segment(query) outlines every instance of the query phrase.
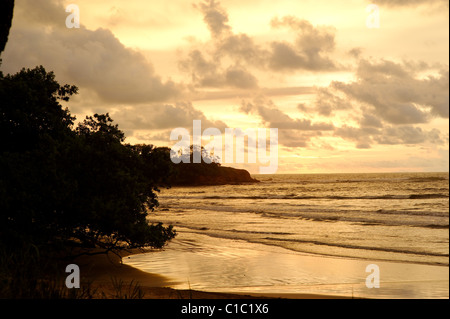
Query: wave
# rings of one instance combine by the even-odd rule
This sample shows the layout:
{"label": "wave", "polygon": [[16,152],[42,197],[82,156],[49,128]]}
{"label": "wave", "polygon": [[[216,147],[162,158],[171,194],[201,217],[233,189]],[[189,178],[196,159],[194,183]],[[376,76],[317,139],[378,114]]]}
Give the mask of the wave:
{"label": "wave", "polygon": [[226,195],[222,196],[217,195],[213,196],[205,196],[201,199],[219,199],[223,200],[227,199],[231,200],[250,199],[259,199],[263,200],[268,199],[281,199],[298,200],[319,199],[342,200],[390,200],[394,199],[398,200],[405,199],[430,199],[449,198],[449,194],[434,193],[429,194],[420,194],[398,195],[389,195],[367,196],[304,196],[299,196],[295,194],[285,195],[272,195],[240,196],[230,196]]}
{"label": "wave", "polygon": [[324,242],[312,240],[290,239],[286,239],[269,237],[265,237],[264,240],[276,241],[289,242],[310,244],[319,245],[323,245],[333,247],[345,248],[350,249],[354,249],[369,250],[387,252],[392,253],[396,253],[418,255],[426,256],[445,257],[449,257],[449,254],[432,252],[420,251],[410,250],[404,249],[388,248],[368,246],[353,245],[345,244]]}
{"label": "wave", "polygon": [[235,233],[240,233],[255,234],[272,235],[294,235],[294,233],[284,232],[276,232],[258,231],[245,231],[233,229],[231,230],[226,230]]}
{"label": "wave", "polygon": [[428,225],[414,226],[415,227],[431,228],[434,229],[449,229],[449,225],[430,224],[426,224]]}
{"label": "wave", "polygon": [[401,210],[403,211],[389,210],[380,209],[374,212],[374,213],[378,214],[393,215],[399,215],[414,216],[418,216],[439,217],[449,217],[449,212],[447,211],[440,212],[436,211],[432,212],[428,211],[421,211]]}
{"label": "wave", "polygon": [[420,183],[449,181],[449,176],[425,176],[414,176],[398,175],[394,174],[390,176],[384,176],[380,175],[376,176],[371,174],[363,174],[345,179],[336,174],[334,179],[330,176],[320,175],[315,176],[293,175],[292,178],[286,179],[275,178],[265,179],[264,177],[260,177],[262,183],[269,185],[274,184],[286,183],[298,185],[325,184],[342,184],[363,183],[367,184],[386,183],[394,183],[415,182]]}
{"label": "wave", "polygon": [[448,181],[449,179],[449,177],[431,176],[427,177],[412,177],[408,178],[408,181],[413,182],[421,182],[444,181]]}
{"label": "wave", "polygon": [[[448,219],[449,217],[449,212],[422,212],[400,211],[383,211],[381,215],[385,214],[393,216],[397,216],[397,218],[388,219],[378,216],[379,212],[366,212],[359,214],[356,212],[347,212],[343,213],[342,211],[338,213],[331,211],[326,211],[318,212],[313,211],[309,212],[285,212],[283,213],[267,212],[262,213],[264,217],[273,218],[287,219],[291,218],[308,220],[320,222],[344,222],[357,224],[363,226],[394,226],[417,227],[439,229],[449,229]],[[439,219],[440,223],[429,223],[429,218],[431,217],[435,219]],[[405,216],[420,217],[418,218],[401,218],[401,216]]]}
{"label": "wave", "polygon": [[414,195],[410,195],[409,199],[425,199],[442,198],[449,198],[449,196],[444,194],[412,194]]}
{"label": "wave", "polygon": [[[274,204],[257,208],[255,207],[226,205],[222,206],[206,204],[206,205],[197,203],[194,209],[191,205],[185,206],[178,204],[177,207],[185,210],[202,212],[213,212],[235,214],[245,213],[261,215],[263,218],[286,219],[299,219],[323,222],[341,222],[356,223],[365,226],[396,226],[419,227],[441,229],[449,228],[448,224],[449,215],[449,211],[403,210],[391,210],[387,209],[371,210],[351,209],[347,209],[343,210],[335,206],[331,207],[302,205],[295,204],[286,209],[280,209],[274,207]],[[435,222],[430,224],[430,217]]]}
{"label": "wave", "polygon": [[435,229],[449,229],[449,225],[448,222],[443,224],[435,224],[423,223],[415,221],[391,220],[378,220],[374,219],[357,217],[337,216],[317,216],[298,214],[294,216],[286,216],[275,214],[265,213],[263,217],[286,218],[294,217],[306,220],[321,222],[344,222],[356,224],[363,226],[383,226],[394,227],[398,226],[411,227],[430,228]]}

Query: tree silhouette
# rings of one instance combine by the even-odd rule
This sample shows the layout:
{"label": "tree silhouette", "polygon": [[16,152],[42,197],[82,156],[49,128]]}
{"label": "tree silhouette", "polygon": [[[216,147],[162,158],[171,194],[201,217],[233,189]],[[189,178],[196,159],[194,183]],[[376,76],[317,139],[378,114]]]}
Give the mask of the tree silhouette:
{"label": "tree silhouette", "polygon": [[10,247],[27,244],[37,247],[60,247],[76,244],[85,247],[96,247],[108,251],[147,246],[161,247],[176,234],[171,226],[165,227],[161,224],[149,225],[145,218],[158,204],[157,197],[158,187],[166,184],[168,171],[155,166],[161,164],[161,152],[150,146],[133,146],[124,144],[124,135],[108,114],[89,116],[74,129],[74,118],[67,109],[63,108],[59,101],[66,101],[78,91],[77,86],[59,85],[53,73],[48,72],[41,66],[34,69],[24,69],[14,75],[0,76],[0,133],[2,137],[0,144],[0,243]]}
{"label": "tree silhouette", "polygon": [[8,38],[10,28],[12,23],[14,4],[14,0],[3,0],[1,1],[0,2],[0,54],[4,51]]}

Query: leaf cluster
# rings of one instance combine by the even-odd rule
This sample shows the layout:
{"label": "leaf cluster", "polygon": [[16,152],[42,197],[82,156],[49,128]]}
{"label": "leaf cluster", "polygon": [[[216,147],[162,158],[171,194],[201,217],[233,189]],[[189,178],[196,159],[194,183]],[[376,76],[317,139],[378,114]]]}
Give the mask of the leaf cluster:
{"label": "leaf cluster", "polygon": [[166,227],[161,224],[150,225],[145,217],[158,205],[157,195],[158,187],[166,186],[170,170],[168,164],[168,150],[159,149],[149,145],[129,145],[124,143],[125,136],[108,114],[97,114],[89,116],[75,127],[75,119],[61,103],[69,101],[70,97],[78,92],[78,87],[69,85],[60,85],[55,79],[55,75],[41,66],[33,69],[24,69],[13,75],[0,76],[0,244],[12,247],[26,243],[40,247],[61,247],[70,244],[85,247],[95,247],[110,251],[148,246],[160,248],[176,234],[171,226]]}

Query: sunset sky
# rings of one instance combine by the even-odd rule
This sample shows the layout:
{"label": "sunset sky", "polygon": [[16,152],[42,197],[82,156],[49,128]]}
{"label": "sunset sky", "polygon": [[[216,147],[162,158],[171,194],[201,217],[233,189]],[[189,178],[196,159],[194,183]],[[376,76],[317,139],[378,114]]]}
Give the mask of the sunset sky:
{"label": "sunset sky", "polygon": [[[16,0],[13,22],[1,69],[5,73],[15,73],[23,67],[31,68],[41,64],[49,71],[54,71],[59,82],[77,85],[81,92],[66,105],[80,121],[87,115],[108,112],[127,136],[127,142],[171,146],[170,131],[181,126],[191,131],[193,120],[202,120],[202,128],[214,127],[224,132],[225,128],[278,128],[279,164],[277,173],[329,173],[429,171],[449,171],[449,1],[433,0],[379,0],[372,2],[379,7],[380,28],[368,28],[366,21],[370,13],[365,11],[370,1],[232,0],[211,1],[77,0]],[[66,6],[71,3],[79,5],[81,28],[66,28]],[[258,165],[230,165],[247,168],[252,173],[258,173]]]}

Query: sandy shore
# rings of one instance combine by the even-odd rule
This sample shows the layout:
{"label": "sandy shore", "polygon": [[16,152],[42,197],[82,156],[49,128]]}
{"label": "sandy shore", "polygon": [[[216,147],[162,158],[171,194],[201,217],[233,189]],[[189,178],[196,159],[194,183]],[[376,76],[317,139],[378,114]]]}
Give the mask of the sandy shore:
{"label": "sandy shore", "polygon": [[[197,291],[193,290],[181,290],[170,288],[170,279],[159,275],[145,272],[128,265],[122,263],[120,257],[111,253],[107,255],[104,254],[88,256],[84,255],[77,258],[74,262],[80,267],[81,289],[90,289],[93,298],[108,299],[125,298],[123,297],[149,299],[250,299],[273,298],[302,299],[334,299],[342,297],[324,295],[306,294],[251,294],[221,293]],[[127,258],[131,253],[122,254],[122,258]]]}

